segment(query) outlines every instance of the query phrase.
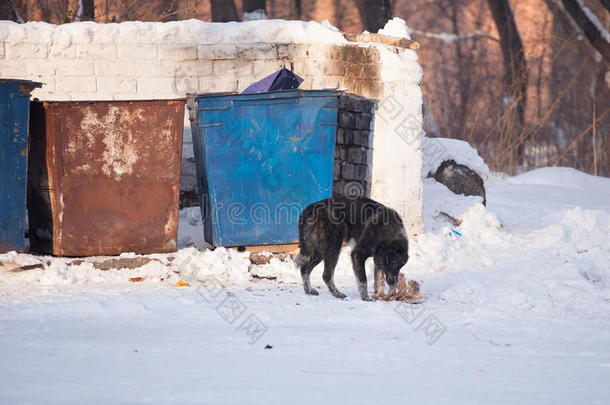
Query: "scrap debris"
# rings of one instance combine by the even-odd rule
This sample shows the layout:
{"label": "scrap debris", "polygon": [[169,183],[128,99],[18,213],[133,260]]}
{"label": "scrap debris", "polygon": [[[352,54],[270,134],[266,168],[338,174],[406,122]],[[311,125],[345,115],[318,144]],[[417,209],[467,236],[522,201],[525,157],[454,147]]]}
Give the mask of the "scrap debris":
{"label": "scrap debris", "polygon": [[424,296],[421,293],[419,283],[413,280],[406,281],[405,276],[401,273],[397,284],[389,287],[389,291],[386,295],[385,290],[385,274],[381,270],[377,276],[376,284],[380,286],[380,290],[375,292],[372,298],[376,301],[400,301],[414,304],[416,303],[420,303],[424,300]]}
{"label": "scrap debris", "polygon": [[0,268],[9,272],[18,272],[37,269],[44,269],[45,265],[42,263],[33,264],[29,265],[22,265],[18,263],[12,262],[0,262]]}

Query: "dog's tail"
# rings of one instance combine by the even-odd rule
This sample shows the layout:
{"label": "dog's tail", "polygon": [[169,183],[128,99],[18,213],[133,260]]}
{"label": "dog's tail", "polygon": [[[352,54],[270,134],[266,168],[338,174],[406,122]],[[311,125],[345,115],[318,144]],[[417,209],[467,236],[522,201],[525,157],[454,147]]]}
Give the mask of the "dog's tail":
{"label": "dog's tail", "polygon": [[309,261],[309,256],[305,254],[304,253],[301,248],[301,250],[297,256],[295,257],[294,262],[297,268],[299,268],[305,264]]}

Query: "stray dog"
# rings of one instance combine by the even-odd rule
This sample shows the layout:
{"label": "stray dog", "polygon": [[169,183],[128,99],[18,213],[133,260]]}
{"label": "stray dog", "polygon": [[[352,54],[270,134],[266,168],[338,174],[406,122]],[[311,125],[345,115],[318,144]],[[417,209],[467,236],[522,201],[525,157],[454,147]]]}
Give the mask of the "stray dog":
{"label": "stray dog", "polygon": [[305,294],[318,295],[317,291],[310,286],[310,275],[314,267],[324,259],[323,279],[333,295],[341,299],[346,297],[335,286],[333,277],[343,241],[354,245],[351,255],[354,272],[357,280],[361,298],[366,301],[370,301],[367,289],[367,279],[365,269],[365,262],[370,256],[374,257],[375,271],[375,291],[378,292],[378,273],[383,270],[387,282],[391,287],[397,283],[399,271],[408,262],[408,241],[402,220],[396,211],[368,198],[350,198],[339,196],[313,203],[304,209],[299,219],[300,254],[295,261],[301,272]]}

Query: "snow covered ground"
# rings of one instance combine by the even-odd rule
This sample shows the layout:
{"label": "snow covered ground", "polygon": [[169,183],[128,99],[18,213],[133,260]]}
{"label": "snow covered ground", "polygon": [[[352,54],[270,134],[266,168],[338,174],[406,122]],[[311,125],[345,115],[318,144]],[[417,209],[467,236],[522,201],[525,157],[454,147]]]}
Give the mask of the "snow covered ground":
{"label": "snow covered ground", "polygon": [[[46,268],[16,272],[0,271],[0,403],[190,403],[231,404],[320,403],[541,404],[610,404],[610,179],[590,176],[570,169],[548,167],[513,177],[491,175],[487,182],[488,207],[484,208],[477,197],[454,197],[442,186],[425,180],[426,233],[411,242],[411,260],[404,269],[408,278],[420,281],[427,301],[420,305],[359,301],[347,251],[341,256],[336,283],[349,299],[337,301],[323,287],[320,267],[311,277],[321,296],[304,296],[297,271],[288,259],[274,258],[268,265],[251,265],[248,254],[218,249],[214,252],[185,248],[174,255],[153,255],[150,263],[135,269],[97,271],[92,264],[14,254],[0,255],[0,261],[27,264],[41,263]],[[437,213],[440,209],[464,221],[455,230]],[[187,244],[193,229],[183,220],[182,243]],[[175,286],[180,279],[191,286]],[[141,276],[142,282],[128,281]]]}

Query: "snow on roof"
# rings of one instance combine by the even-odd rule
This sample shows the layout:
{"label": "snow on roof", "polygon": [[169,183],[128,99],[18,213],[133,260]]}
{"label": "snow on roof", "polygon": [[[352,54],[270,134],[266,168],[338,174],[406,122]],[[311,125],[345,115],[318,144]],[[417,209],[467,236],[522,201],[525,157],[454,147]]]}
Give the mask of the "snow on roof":
{"label": "snow on roof", "polygon": [[30,22],[23,24],[7,21],[0,21],[0,41],[35,43],[53,42],[58,43],[111,43],[117,41],[144,43],[161,42],[215,44],[280,43],[325,43],[337,44],[348,43],[342,33],[328,23],[279,20],[258,20],[242,22],[215,23],[193,19],[189,20],[162,23],[133,21],[120,23],[100,24],[93,22],[82,22],[57,25],[41,22]]}

